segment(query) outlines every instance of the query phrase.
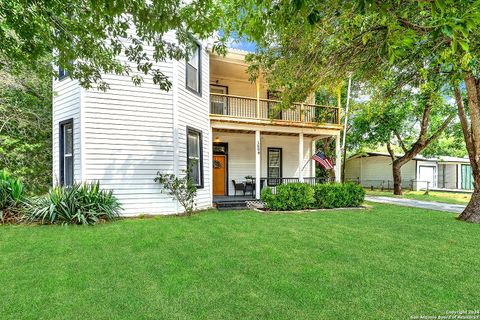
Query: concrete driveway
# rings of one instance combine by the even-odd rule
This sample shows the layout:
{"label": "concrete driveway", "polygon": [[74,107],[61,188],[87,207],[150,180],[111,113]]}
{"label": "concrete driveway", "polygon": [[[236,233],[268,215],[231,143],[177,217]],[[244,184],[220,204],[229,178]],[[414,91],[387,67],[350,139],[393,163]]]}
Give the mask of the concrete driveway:
{"label": "concrete driveway", "polygon": [[465,205],[449,204],[436,202],[422,201],[410,199],[398,198],[392,197],[370,196],[366,196],[365,199],[367,201],[381,203],[398,205],[403,206],[442,211],[454,213],[461,213],[465,209]]}

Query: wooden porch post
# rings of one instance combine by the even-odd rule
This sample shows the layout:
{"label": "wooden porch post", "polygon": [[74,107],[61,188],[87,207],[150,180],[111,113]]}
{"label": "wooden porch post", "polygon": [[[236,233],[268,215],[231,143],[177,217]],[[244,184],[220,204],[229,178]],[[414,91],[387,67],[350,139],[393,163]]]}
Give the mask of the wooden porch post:
{"label": "wooden porch post", "polygon": [[341,182],[341,153],[340,138],[340,134],[339,134],[334,138],[336,138],[335,142],[336,152],[335,172],[335,181],[337,182]]}
{"label": "wooden porch post", "polygon": [[258,77],[255,82],[256,82],[256,96],[257,100],[256,105],[256,118],[260,118],[260,83]]}
{"label": "wooden porch post", "polygon": [[260,131],[258,130],[256,131],[255,132],[255,170],[256,168],[255,175],[255,191],[256,199],[260,199],[261,185],[261,152],[260,135]]}
{"label": "wooden porch post", "polygon": [[298,162],[299,178],[299,182],[303,182],[304,181],[303,177],[304,159],[304,134],[302,133],[299,134],[298,155]]}
{"label": "wooden porch post", "polygon": [[338,125],[341,125],[341,85],[339,85],[337,93],[337,117]]}
{"label": "wooden porch post", "polygon": [[[311,172],[310,177],[316,177],[316,164],[314,160],[311,160]],[[311,156],[312,158],[316,151],[316,140],[314,139],[312,139],[311,147],[311,151],[310,158]]]}

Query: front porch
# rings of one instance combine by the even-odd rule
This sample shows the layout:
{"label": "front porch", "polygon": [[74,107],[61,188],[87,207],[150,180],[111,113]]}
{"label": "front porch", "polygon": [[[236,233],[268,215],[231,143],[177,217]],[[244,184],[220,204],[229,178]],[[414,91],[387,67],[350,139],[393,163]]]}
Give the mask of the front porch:
{"label": "front porch", "polygon": [[[337,157],[336,163],[340,163],[340,141],[338,132],[320,134],[320,132],[300,132],[296,134],[283,131],[276,132],[268,131],[265,127],[260,130],[248,130],[217,128],[213,122],[212,134],[213,144],[213,188],[214,202],[220,202],[259,199],[262,188],[269,187],[275,189],[277,185],[295,182],[302,182],[313,184],[324,182],[315,177],[315,163],[311,158],[316,151],[315,145],[317,140],[332,136],[336,136],[337,148]],[[336,180],[340,182],[340,165],[335,168],[336,174]],[[280,129],[275,126],[270,128]]]}

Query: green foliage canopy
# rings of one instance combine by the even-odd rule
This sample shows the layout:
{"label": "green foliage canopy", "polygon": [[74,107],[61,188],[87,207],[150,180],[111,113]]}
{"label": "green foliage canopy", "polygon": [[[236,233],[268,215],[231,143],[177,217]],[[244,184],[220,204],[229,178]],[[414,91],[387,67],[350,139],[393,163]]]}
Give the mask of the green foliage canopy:
{"label": "green foliage canopy", "polygon": [[346,78],[348,73],[353,71],[364,81],[380,75],[394,65],[400,68],[421,62],[430,69],[437,68],[439,72],[444,72],[444,82],[462,78],[465,72],[479,72],[479,58],[480,0],[461,0],[408,1],[386,0],[325,1],[303,0],[273,2],[268,0],[262,1],[232,0],[227,2],[228,31],[241,30],[239,34],[257,42],[259,48],[257,54],[249,58],[254,62],[251,71],[254,77],[260,72],[265,72],[269,83],[284,90],[284,99],[302,101],[307,95],[326,83],[337,83]]}
{"label": "green foliage canopy", "polygon": [[[0,71],[0,169],[5,168],[13,175],[21,179],[25,184],[28,193],[42,193],[47,191],[52,181],[52,152],[51,135],[52,131],[51,100],[51,78],[42,73],[37,73],[27,69],[22,69],[15,75]],[[45,66],[45,58],[41,63]]]}
{"label": "green foliage canopy", "polygon": [[[36,1],[14,0],[5,0],[0,3],[0,68],[16,70],[29,66],[45,73],[52,74],[51,67],[35,64],[46,55],[53,54],[53,62],[67,70],[71,77],[79,80],[81,85],[88,88],[94,84],[100,89],[108,89],[108,84],[102,78],[102,73],[130,74],[135,84],[143,82],[143,75],[148,75],[163,89],[168,90],[171,84],[166,75],[159,70],[157,63],[171,58],[178,59],[185,57],[191,49],[195,37],[204,39],[212,35],[218,28],[219,7],[214,0],[206,0],[186,2],[179,0],[138,0],[126,1],[104,0],[42,0]],[[167,34],[171,29],[176,31],[175,39],[168,38]],[[128,61],[117,59],[120,54],[125,55]],[[152,46],[153,52],[147,46]],[[132,65],[138,70],[132,70]]]}

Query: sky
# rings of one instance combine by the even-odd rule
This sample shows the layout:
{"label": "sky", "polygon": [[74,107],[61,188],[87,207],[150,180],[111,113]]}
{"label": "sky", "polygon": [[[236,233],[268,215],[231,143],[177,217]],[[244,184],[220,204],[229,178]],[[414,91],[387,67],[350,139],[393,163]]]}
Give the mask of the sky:
{"label": "sky", "polygon": [[228,45],[230,48],[239,49],[250,52],[254,52],[256,48],[256,47],[255,43],[246,41],[246,40],[243,39],[238,41],[236,40],[231,40]]}

